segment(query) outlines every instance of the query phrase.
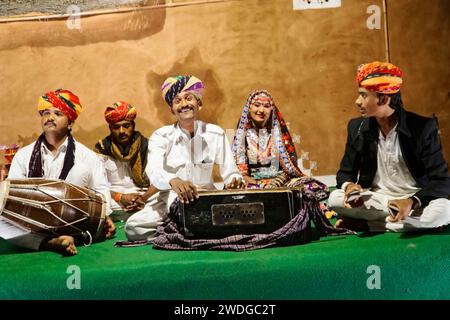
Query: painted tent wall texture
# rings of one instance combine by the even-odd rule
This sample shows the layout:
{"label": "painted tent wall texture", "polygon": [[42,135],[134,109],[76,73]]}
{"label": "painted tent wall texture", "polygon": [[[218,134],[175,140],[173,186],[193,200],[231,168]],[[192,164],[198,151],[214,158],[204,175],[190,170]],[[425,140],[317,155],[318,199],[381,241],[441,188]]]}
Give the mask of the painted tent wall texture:
{"label": "painted tent wall texture", "polygon": [[[109,132],[103,116],[104,108],[118,100],[128,101],[138,109],[137,129],[148,137],[155,129],[175,121],[160,94],[160,87],[167,76],[192,73],[204,81],[206,88],[201,118],[227,129],[234,129],[248,94],[255,89],[263,88],[270,91],[289,125],[299,155],[304,154],[306,169],[315,161],[318,169],[311,172],[315,175],[335,174],[343,153],[348,119],[360,116],[354,103],[357,96],[354,75],[358,64],[375,60],[385,60],[386,54],[384,19],[382,14],[380,28],[368,29],[369,6],[383,7],[383,0],[343,0],[341,7],[317,10],[293,10],[293,0],[165,1],[125,1],[119,6],[103,1],[96,7],[89,6],[90,1],[78,1],[82,12],[89,10],[108,9],[110,13],[81,16],[78,28],[68,28],[68,18],[15,21],[5,21],[18,16],[64,14],[60,7],[45,6],[45,2],[21,11],[17,1],[2,2],[0,29],[0,144],[29,144],[42,132],[36,107],[39,95],[58,88],[66,88],[77,94],[84,108],[76,123],[73,133],[76,139],[90,147]],[[400,66],[404,72],[403,98],[407,109],[421,114],[438,116],[446,159],[450,159],[449,23],[450,3],[446,0],[388,0],[388,23],[391,62]],[[142,8],[126,12],[119,9],[132,3]]]}

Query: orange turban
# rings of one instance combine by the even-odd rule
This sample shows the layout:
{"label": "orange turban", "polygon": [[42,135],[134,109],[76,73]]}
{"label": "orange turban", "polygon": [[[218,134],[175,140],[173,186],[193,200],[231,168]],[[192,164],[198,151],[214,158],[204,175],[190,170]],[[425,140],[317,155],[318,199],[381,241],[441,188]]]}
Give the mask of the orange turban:
{"label": "orange turban", "polygon": [[357,85],[371,91],[384,94],[393,94],[399,92],[402,82],[402,71],[396,66],[390,63],[384,62],[375,61],[370,63],[360,65],[358,68],[356,78]]}
{"label": "orange turban", "polygon": [[128,103],[123,101],[117,101],[119,102],[115,102],[112,106],[106,108],[104,115],[105,116],[105,120],[110,124],[112,124],[125,120],[131,121],[135,119],[137,115],[137,112],[135,108]]}

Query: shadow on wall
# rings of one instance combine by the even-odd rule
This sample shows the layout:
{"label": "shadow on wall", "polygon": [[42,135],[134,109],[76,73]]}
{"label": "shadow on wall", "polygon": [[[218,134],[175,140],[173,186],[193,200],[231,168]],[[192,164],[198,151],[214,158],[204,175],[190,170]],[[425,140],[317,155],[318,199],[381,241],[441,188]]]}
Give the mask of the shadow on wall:
{"label": "shadow on wall", "polygon": [[84,139],[84,141],[80,141],[79,138],[77,140],[84,144],[87,148],[94,150],[94,147],[97,142],[105,137],[110,134],[109,128],[107,123],[103,120],[103,125],[96,127],[92,130],[88,131],[86,130],[81,126],[75,126],[73,134],[74,138],[77,139],[77,137],[85,137],[89,137],[89,139]]}
{"label": "shadow on wall", "polygon": [[[171,69],[164,74],[160,74],[150,71],[146,77],[146,89],[150,98],[147,104],[151,108],[156,108],[155,115],[159,121],[155,121],[138,115],[136,119],[136,130],[140,131],[145,137],[149,137],[159,127],[155,127],[155,123],[162,123],[162,125],[168,125],[175,122],[175,118],[170,111],[161,94],[159,89],[167,77],[178,75],[194,75],[204,82],[205,88],[203,99],[203,107],[199,115],[200,119],[207,122],[217,124],[219,117],[219,112],[224,108],[223,104],[225,100],[224,92],[217,80],[217,76],[212,65],[206,64],[201,57],[199,49],[192,49],[183,61],[175,63]],[[73,134],[75,138],[80,137],[90,137],[83,141],[88,148],[93,148],[96,142],[101,139],[110,134],[107,123],[103,118],[99,125],[91,130],[84,129],[82,123],[75,125]]]}
{"label": "shadow on wall", "polygon": [[198,48],[193,48],[183,61],[175,63],[171,69],[164,74],[158,74],[151,71],[147,75],[147,90],[150,97],[153,97],[153,101],[149,101],[148,105],[159,109],[156,114],[163,124],[169,124],[175,121],[173,116],[163,98],[159,90],[154,95],[154,88],[160,88],[166,79],[171,76],[182,75],[193,75],[200,79],[204,84],[205,88],[203,96],[203,107],[199,114],[200,119],[212,123],[217,124],[219,110],[224,110],[224,92],[217,80],[217,75],[214,70],[214,66],[205,63],[202,58]]}
{"label": "shadow on wall", "polygon": [[[145,10],[133,11],[126,13],[109,14],[101,16],[101,19],[91,19],[88,16],[80,18],[79,24],[79,28],[69,28],[71,22],[68,18],[64,18],[52,20],[42,20],[42,24],[37,21],[22,22],[18,23],[14,22],[8,22],[7,32],[14,32],[18,35],[14,37],[8,37],[8,41],[0,42],[0,50],[10,50],[21,46],[34,47],[42,47],[65,46],[70,47],[102,42],[114,42],[122,40],[136,40],[148,37],[158,33],[163,29],[166,18],[166,7]],[[28,24],[29,28],[22,27]]]}
{"label": "shadow on wall", "polygon": [[[87,130],[82,126],[76,126],[73,133],[74,138],[77,139],[77,137],[84,137],[83,141],[77,140],[83,143],[87,147],[93,150],[96,143],[110,134],[109,126],[103,118],[101,124],[91,130]],[[136,125],[135,129],[141,133],[145,137],[150,137],[153,132],[150,128],[154,128],[153,127],[150,122],[142,118],[144,117],[139,117],[139,113],[136,119]]]}

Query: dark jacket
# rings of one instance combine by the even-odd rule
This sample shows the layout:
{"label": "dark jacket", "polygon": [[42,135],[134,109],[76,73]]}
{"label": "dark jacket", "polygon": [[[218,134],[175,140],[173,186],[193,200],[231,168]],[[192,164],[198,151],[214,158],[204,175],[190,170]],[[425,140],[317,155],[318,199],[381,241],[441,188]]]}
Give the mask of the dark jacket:
{"label": "dark jacket", "polygon": [[[403,157],[408,168],[421,190],[415,194],[421,201],[423,206],[427,205],[431,200],[438,198],[448,198],[450,194],[450,178],[447,164],[443,156],[438,130],[437,118],[424,117],[400,108],[398,111],[399,121],[397,128],[399,142]],[[338,189],[345,182],[349,181],[358,183],[364,188],[370,188],[377,170],[378,126],[375,117],[366,118],[360,117],[349,121],[348,128],[348,136],[344,155],[337,176],[337,185]]]}

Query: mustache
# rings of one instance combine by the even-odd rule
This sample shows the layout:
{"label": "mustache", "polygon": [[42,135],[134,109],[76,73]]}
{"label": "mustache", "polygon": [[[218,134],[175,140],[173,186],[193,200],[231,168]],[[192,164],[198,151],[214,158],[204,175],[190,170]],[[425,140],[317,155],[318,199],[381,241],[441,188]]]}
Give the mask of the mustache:
{"label": "mustache", "polygon": [[193,105],[189,104],[187,105],[182,107],[177,110],[182,111],[189,109],[193,109],[194,107]]}
{"label": "mustache", "polygon": [[49,120],[45,122],[44,125],[50,124],[50,123],[54,125],[55,125],[55,122],[53,120]]}
{"label": "mustache", "polygon": [[119,134],[119,138],[127,138],[130,136],[127,134]]}

